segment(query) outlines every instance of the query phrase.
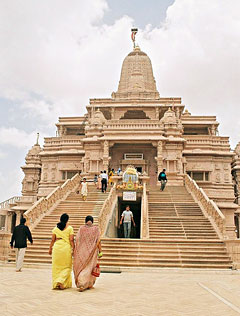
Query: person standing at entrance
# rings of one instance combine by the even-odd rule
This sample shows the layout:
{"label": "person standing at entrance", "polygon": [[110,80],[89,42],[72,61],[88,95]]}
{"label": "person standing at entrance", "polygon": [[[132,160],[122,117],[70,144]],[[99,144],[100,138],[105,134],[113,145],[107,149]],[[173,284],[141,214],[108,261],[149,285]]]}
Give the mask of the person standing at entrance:
{"label": "person standing at entrance", "polygon": [[101,188],[103,193],[105,192],[106,194],[108,180],[108,176],[106,172],[106,170],[104,170],[104,171],[101,175],[101,183],[102,187]]}
{"label": "person standing at entrance", "polygon": [[165,174],[166,170],[167,169],[163,169],[162,172],[159,173],[158,179],[161,183],[161,191],[164,191],[167,181],[166,172]]}
{"label": "person standing at entrance", "polygon": [[24,257],[27,246],[27,238],[32,245],[33,241],[31,233],[29,229],[25,224],[26,223],[26,219],[21,217],[20,224],[14,228],[10,244],[13,250],[13,246],[16,250],[16,272],[21,272],[22,267],[23,265]]}
{"label": "person standing at entrance", "polygon": [[120,224],[121,226],[123,222],[124,232],[124,237],[126,238],[130,238],[131,230],[131,223],[132,221],[135,228],[135,223],[133,218],[133,214],[130,210],[130,208],[128,204],[123,212],[121,216]]}

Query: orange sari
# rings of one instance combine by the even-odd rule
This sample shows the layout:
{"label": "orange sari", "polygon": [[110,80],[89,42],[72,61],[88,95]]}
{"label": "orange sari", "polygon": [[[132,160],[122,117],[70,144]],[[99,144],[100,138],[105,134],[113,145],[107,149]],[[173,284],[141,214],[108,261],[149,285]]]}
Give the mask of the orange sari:
{"label": "orange sari", "polygon": [[100,235],[99,227],[95,226],[91,226],[85,225],[81,226],[76,237],[76,244],[74,254],[74,261],[73,268],[75,279],[76,286],[80,289],[83,290],[90,288],[92,288],[97,278],[91,274],[94,267],[96,267],[98,254],[98,247],[97,247]]}

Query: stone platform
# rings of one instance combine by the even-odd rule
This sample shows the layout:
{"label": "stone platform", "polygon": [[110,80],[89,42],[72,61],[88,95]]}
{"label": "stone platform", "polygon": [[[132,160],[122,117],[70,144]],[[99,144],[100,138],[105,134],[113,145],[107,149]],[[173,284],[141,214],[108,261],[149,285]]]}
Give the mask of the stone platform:
{"label": "stone platform", "polygon": [[51,290],[51,272],[50,268],[40,269],[26,268],[20,273],[16,273],[13,267],[0,266],[0,316],[14,315],[49,316],[77,316],[81,315],[108,316],[112,315],[125,316],[181,316],[185,315],[192,316],[234,316],[240,314],[240,273],[236,271],[222,270],[180,270],[176,269],[144,270],[140,273],[125,272],[118,274],[103,273],[95,285],[95,289],[80,293],[74,288],[62,291]]}

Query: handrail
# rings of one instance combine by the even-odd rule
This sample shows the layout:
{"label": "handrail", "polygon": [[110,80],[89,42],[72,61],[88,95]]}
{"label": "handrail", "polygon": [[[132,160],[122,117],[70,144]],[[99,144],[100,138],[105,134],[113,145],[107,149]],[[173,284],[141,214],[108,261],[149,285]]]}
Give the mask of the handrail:
{"label": "handrail", "polygon": [[19,196],[15,196],[10,198],[9,199],[4,201],[0,203],[0,209],[4,209],[10,206],[10,204],[17,204],[15,203],[19,201],[21,197]]}
{"label": "handrail", "polygon": [[203,189],[199,187],[195,181],[189,175],[185,175],[185,185],[188,191],[193,197],[196,201],[200,203],[200,206],[202,206],[202,209],[209,219],[218,234],[220,238],[225,239],[226,239],[225,222],[226,220],[224,215],[213,200],[209,199]]}
{"label": "handrail", "polygon": [[47,197],[43,197],[38,200],[29,210],[24,213],[24,217],[29,221],[29,226],[32,228],[42,219],[45,214],[59,202],[63,198],[73,190],[80,181],[81,178],[79,174],[75,174],[71,179],[66,180],[62,186],[59,186],[54,189]]}
{"label": "handrail", "polygon": [[103,205],[98,217],[98,223],[101,234],[101,236],[104,236],[110,219],[112,214],[112,210],[113,210],[117,195],[116,190],[116,183],[114,183],[113,187],[112,187],[108,196]]}
{"label": "handrail", "polygon": [[147,187],[145,182],[143,185],[143,190],[141,207],[142,211],[141,218],[141,238],[149,238],[149,219],[148,208],[148,204]]}

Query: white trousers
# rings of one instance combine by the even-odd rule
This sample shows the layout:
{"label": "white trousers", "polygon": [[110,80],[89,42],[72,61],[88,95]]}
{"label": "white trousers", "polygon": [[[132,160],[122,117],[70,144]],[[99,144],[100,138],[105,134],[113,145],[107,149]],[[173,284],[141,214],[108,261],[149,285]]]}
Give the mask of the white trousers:
{"label": "white trousers", "polygon": [[16,248],[16,270],[21,270],[21,269],[23,265],[24,257],[26,249],[27,248]]}

